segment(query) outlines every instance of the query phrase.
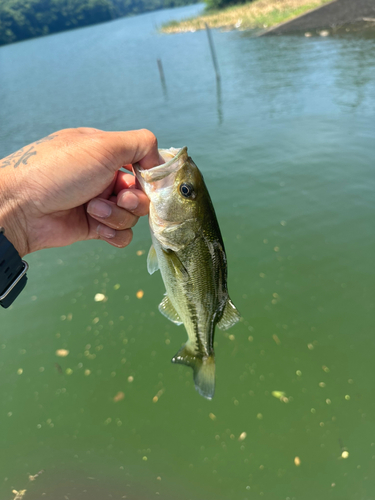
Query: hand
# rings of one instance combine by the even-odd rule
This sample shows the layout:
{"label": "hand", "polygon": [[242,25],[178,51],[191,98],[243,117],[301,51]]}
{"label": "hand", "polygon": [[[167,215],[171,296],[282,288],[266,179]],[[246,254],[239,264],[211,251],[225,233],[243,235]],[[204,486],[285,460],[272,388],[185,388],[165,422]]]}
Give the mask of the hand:
{"label": "hand", "polygon": [[123,132],[106,132],[89,128],[61,130],[27,146],[0,161],[0,226],[5,227],[5,234],[22,256],[40,249],[68,245],[80,240],[101,239],[117,247],[125,247],[132,240],[132,229],[140,216],[147,214],[149,202],[145,194],[137,188],[134,176],[118,170],[124,166],[130,170],[132,163],[139,162],[143,168],[151,168],[164,162],[158,153],[156,137],[147,130]]}

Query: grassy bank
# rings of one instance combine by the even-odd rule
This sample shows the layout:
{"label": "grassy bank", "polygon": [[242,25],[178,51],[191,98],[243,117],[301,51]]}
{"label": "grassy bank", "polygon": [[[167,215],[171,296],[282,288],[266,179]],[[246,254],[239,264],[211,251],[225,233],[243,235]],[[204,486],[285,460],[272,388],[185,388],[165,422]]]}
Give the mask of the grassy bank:
{"label": "grassy bank", "polygon": [[332,0],[256,0],[253,2],[230,7],[217,11],[207,11],[202,15],[196,18],[187,19],[180,22],[173,21],[163,26],[162,31],[166,33],[173,33],[193,31],[205,28],[205,23],[214,28],[239,29],[248,29],[265,28],[273,26],[302,14]]}

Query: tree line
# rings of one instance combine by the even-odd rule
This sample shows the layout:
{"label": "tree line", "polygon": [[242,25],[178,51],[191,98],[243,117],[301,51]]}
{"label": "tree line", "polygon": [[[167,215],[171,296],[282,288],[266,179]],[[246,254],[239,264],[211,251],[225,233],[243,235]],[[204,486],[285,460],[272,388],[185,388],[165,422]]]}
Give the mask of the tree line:
{"label": "tree line", "polygon": [[159,9],[181,6],[197,2],[199,0],[0,0],[0,45],[70,29],[89,25],[129,15],[133,15]]}

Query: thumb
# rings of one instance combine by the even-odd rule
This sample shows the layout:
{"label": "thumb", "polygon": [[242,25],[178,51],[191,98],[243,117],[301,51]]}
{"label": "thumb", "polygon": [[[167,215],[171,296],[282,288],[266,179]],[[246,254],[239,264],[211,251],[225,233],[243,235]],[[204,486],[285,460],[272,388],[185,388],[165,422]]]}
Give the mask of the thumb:
{"label": "thumb", "polygon": [[153,133],[146,129],[122,132],[101,132],[98,138],[105,148],[111,154],[113,171],[118,171],[122,166],[139,162],[142,167],[146,169],[151,168],[164,162],[159,155],[157,139]]}

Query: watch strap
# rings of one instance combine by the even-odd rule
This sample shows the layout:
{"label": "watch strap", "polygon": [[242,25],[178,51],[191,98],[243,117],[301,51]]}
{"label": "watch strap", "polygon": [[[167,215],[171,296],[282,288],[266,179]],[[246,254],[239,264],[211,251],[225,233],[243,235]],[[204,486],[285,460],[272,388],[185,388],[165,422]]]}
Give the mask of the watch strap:
{"label": "watch strap", "polygon": [[28,268],[28,264],[22,260],[14,246],[4,235],[4,229],[0,226],[0,305],[5,308],[10,306],[24,288],[27,282],[26,272]]}

